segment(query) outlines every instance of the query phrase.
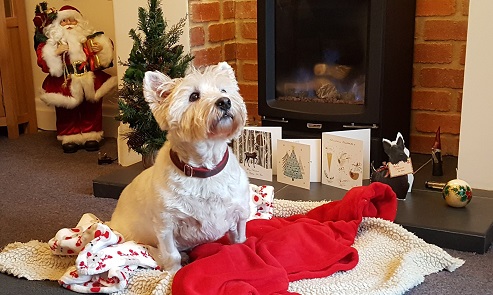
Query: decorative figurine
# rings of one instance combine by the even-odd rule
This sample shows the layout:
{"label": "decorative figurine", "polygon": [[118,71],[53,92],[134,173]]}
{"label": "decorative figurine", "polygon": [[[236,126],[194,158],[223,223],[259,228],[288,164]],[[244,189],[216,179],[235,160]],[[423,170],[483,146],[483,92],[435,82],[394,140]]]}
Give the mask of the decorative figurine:
{"label": "decorative figurine", "polygon": [[392,142],[387,139],[383,139],[383,147],[385,152],[389,158],[389,162],[384,162],[382,166],[375,170],[374,167],[371,177],[371,182],[381,182],[389,185],[396,194],[398,199],[405,199],[408,191],[411,190],[414,178],[409,150],[405,146],[402,134],[399,132],[397,135],[396,140]]}
{"label": "decorative figurine", "polygon": [[450,206],[459,208],[464,207],[471,201],[472,197],[472,192],[471,188],[467,182],[459,179],[449,180],[445,186],[442,191],[443,198],[445,199],[446,203]]}
{"label": "decorative figurine", "polygon": [[436,132],[436,134],[434,144],[432,148],[432,154],[431,152],[432,158],[432,175],[435,176],[443,176],[442,158],[441,147],[440,128],[440,126]]}
{"label": "decorative figurine", "polygon": [[102,70],[113,65],[113,43],[104,33],[95,31],[76,8],[66,5],[59,9],[48,8],[46,1],[36,5],[35,16],[33,20],[36,27],[34,38],[34,44],[37,56],[37,62],[43,72],[48,74],[43,83],[40,99],[47,104],[55,107],[56,117],[57,139],[61,141],[64,153],[72,153],[81,148],[91,151],[99,150],[100,142],[103,138],[102,121],[102,97],[108,93],[117,86],[117,77],[113,77]]}

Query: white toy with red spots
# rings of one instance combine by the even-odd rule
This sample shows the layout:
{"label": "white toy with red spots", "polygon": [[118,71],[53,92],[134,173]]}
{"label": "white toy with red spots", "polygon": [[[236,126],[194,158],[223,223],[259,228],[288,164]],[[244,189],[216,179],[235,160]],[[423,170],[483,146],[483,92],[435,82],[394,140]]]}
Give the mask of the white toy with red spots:
{"label": "white toy with red spots", "polygon": [[123,238],[118,232],[114,231],[92,214],[84,214],[75,228],[62,228],[48,243],[54,255],[77,255],[75,265],[68,268],[64,275],[59,279],[59,283],[66,288],[81,293],[112,293],[123,289],[128,283],[131,273],[138,268],[158,269],[159,267],[149,252],[149,247],[131,241],[125,242]]}
{"label": "white toy with red spots", "polygon": [[[125,241],[121,234],[115,231],[91,213],[85,213],[75,228],[61,228],[48,243],[53,255],[70,256],[77,256],[74,265],[69,267],[58,281],[63,287],[79,293],[111,293],[124,290],[127,286],[131,277],[138,268],[147,269],[161,269],[153,258],[153,255],[159,255],[156,248],[140,244],[133,241]],[[273,214],[274,187],[265,185],[259,186],[250,184],[250,219],[271,219]]]}

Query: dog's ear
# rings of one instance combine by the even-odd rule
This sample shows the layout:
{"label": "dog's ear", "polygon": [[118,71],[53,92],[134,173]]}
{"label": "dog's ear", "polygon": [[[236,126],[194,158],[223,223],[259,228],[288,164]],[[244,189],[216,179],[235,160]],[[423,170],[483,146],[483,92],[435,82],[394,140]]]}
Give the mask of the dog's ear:
{"label": "dog's ear", "polygon": [[398,133],[396,141],[396,145],[400,148],[404,150],[405,148],[404,141],[403,137],[401,133]]}
{"label": "dog's ear", "polygon": [[384,152],[388,155],[390,154],[391,150],[391,145],[392,145],[390,141],[390,140],[383,138],[385,139],[382,139],[383,146]]}
{"label": "dog's ear", "polygon": [[219,62],[217,65],[217,69],[222,72],[226,73],[231,79],[236,80],[235,74],[233,68],[226,62]]}
{"label": "dog's ear", "polygon": [[147,71],[144,78],[143,85],[143,89],[144,97],[146,101],[150,106],[151,110],[155,110],[169,95],[172,91],[176,85],[177,79],[172,79],[169,77],[158,71]]}

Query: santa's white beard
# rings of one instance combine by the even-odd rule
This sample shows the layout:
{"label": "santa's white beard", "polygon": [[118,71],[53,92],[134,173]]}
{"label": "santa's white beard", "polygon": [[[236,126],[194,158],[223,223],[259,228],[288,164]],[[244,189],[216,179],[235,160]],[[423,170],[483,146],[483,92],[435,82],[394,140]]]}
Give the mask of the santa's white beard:
{"label": "santa's white beard", "polygon": [[[86,61],[86,56],[83,50],[82,43],[86,42],[87,38],[86,37],[86,33],[81,27],[76,25],[77,26],[68,26],[62,27],[63,36],[60,41],[63,43],[68,44],[69,48],[68,52],[69,56],[71,62],[82,61]],[[70,27],[73,29],[68,29]]]}

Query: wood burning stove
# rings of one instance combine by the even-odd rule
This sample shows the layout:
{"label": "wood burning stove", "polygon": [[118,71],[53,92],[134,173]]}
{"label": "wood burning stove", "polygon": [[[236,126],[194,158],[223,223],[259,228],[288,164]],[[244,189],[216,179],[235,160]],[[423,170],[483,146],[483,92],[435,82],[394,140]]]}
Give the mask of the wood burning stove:
{"label": "wood burning stove", "polygon": [[371,148],[371,158],[378,166],[383,159],[382,138],[393,138],[401,131],[408,146],[410,122],[415,9],[415,0],[258,0],[258,85],[259,89],[258,108],[264,126],[282,126],[284,138],[320,138],[322,132],[362,128],[371,128],[372,139]]}

